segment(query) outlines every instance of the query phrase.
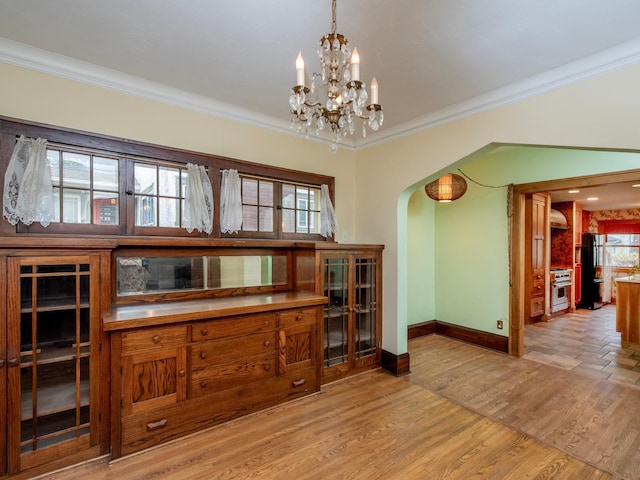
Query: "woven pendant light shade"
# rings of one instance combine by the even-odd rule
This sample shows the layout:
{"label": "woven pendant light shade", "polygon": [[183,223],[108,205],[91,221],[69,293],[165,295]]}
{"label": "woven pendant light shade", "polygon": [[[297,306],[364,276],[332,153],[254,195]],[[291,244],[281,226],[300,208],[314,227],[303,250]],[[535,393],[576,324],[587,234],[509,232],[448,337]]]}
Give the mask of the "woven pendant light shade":
{"label": "woven pendant light shade", "polygon": [[464,178],[456,174],[449,173],[430,183],[425,186],[425,193],[431,198],[439,202],[451,202],[461,197],[467,191],[467,184]]}

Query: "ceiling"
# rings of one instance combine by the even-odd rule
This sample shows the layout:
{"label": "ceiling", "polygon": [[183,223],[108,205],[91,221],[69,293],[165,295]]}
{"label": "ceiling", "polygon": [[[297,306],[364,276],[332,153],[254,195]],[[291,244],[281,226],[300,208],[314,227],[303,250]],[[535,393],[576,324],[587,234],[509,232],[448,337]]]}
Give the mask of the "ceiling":
{"label": "ceiling", "polygon": [[551,192],[551,199],[552,203],[558,202],[575,201],[584,207],[582,208],[588,211],[607,210],[630,209],[640,209],[640,173],[638,181],[607,184],[596,186],[583,187],[570,190],[555,191]]}
{"label": "ceiling", "polygon": [[[0,5],[0,61],[66,77],[264,127],[289,132],[288,94],[295,81],[295,58],[300,50],[306,61],[307,72],[318,71],[316,51],[319,38],[331,31],[331,0],[233,0],[106,0],[1,0]],[[361,55],[361,77],[367,84],[374,75],[380,84],[380,100],[385,112],[385,123],[381,130],[362,139],[358,134],[344,143],[352,148],[383,141],[560,86],[640,60],[639,0],[539,0],[521,3],[511,0],[337,0],[337,32],[344,34]],[[588,210],[640,207],[640,191],[619,184],[582,188],[580,193],[552,192],[552,201],[578,200]],[[585,199],[592,196],[600,197],[597,203]]]}
{"label": "ceiling", "polygon": [[[295,57],[300,50],[306,59],[307,72],[318,71],[316,48],[319,38],[331,30],[331,0],[241,0],[227,1],[203,0],[1,0],[0,5],[0,61],[47,72],[265,127],[289,131],[288,95],[295,80]],[[356,137],[346,143],[353,148],[385,140],[566,84],[613,68],[640,61],[639,0],[539,0],[526,2],[509,0],[337,0],[337,29],[360,51],[362,79],[367,83],[374,75],[380,84],[380,100],[385,112],[385,126],[365,139]]]}

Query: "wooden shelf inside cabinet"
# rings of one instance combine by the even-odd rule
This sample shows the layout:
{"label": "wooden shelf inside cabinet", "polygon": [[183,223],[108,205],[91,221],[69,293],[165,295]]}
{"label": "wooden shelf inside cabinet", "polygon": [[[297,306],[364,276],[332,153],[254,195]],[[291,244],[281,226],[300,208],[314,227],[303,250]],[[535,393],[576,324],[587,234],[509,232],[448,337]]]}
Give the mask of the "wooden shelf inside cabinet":
{"label": "wooden shelf inside cabinet", "polygon": [[[58,347],[54,346],[50,348],[43,347],[36,351],[36,364],[41,365],[57,363],[73,360],[77,358],[86,358],[90,357],[90,352],[87,350],[86,352],[82,352],[77,357],[76,352],[76,345],[72,345],[67,347]],[[30,359],[25,361],[24,359],[33,356],[33,350],[29,350],[27,351],[23,351],[19,354],[23,359],[20,364],[21,368],[33,366],[33,363]],[[89,343],[80,344],[80,348],[89,347]]]}
{"label": "wooden shelf inside cabinet", "polygon": [[[45,416],[76,409],[76,383],[71,381],[66,383],[53,385],[49,386],[39,387],[37,393],[37,414],[39,418]],[[21,399],[21,421],[33,419],[32,396],[32,391],[24,390]],[[88,380],[80,382],[80,407],[89,406],[90,402],[90,384]]]}
{"label": "wooden shelf inside cabinet", "polygon": [[32,305],[30,304],[23,303],[21,307],[21,313],[30,313],[34,311],[39,312],[61,311],[72,310],[76,310],[76,308],[85,309],[90,308],[90,304],[86,301],[77,305],[75,303],[62,301],[63,302],[56,302],[55,300],[51,300],[46,302],[39,302],[34,309]]}

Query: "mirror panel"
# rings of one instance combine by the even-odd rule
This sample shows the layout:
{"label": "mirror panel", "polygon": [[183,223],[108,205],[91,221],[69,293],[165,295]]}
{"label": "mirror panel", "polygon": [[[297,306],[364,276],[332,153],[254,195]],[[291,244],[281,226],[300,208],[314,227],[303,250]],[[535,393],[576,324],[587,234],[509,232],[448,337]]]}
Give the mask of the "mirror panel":
{"label": "mirror panel", "polygon": [[150,257],[124,256],[116,258],[117,270],[117,295],[121,296],[197,290],[222,289],[285,285],[288,281],[287,276],[287,254],[280,255],[218,255],[208,256]]}

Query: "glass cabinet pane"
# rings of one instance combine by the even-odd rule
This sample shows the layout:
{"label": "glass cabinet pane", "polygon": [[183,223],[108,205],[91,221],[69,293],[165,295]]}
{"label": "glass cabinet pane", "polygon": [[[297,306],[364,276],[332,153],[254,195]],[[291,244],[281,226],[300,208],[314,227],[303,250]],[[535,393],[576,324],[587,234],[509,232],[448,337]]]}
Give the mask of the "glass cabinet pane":
{"label": "glass cabinet pane", "polygon": [[371,258],[356,258],[355,263],[355,294],[356,298],[355,313],[355,331],[356,339],[355,352],[356,358],[361,358],[366,356],[375,354],[376,338],[376,331],[375,312],[376,308],[375,281],[375,259]]}
{"label": "glass cabinet pane", "polygon": [[348,336],[349,332],[348,325],[349,318],[348,271],[349,262],[348,258],[326,258],[323,266],[324,274],[324,295],[329,299],[328,304],[325,308],[324,357],[324,366],[330,366],[348,362],[349,341]]}
{"label": "glass cabinet pane", "polygon": [[20,453],[26,453],[91,433],[89,429],[91,335],[90,288],[90,265],[86,263],[71,263],[24,265],[20,266],[20,310],[19,314],[20,326],[20,386]]}

